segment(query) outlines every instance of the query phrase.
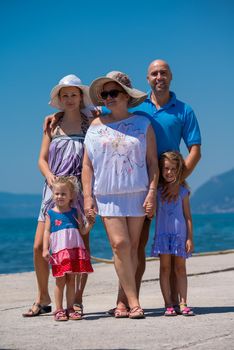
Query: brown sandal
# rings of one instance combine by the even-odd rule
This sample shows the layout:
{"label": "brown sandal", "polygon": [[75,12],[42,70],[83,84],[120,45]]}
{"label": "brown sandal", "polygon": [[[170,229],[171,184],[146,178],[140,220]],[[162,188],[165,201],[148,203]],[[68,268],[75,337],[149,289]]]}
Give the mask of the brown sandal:
{"label": "brown sandal", "polygon": [[124,308],[116,307],[114,311],[114,317],[117,318],[128,318],[129,316],[129,310],[126,308]]}
{"label": "brown sandal", "polygon": [[38,303],[34,302],[32,306],[27,312],[22,314],[23,317],[34,317],[38,316],[42,314],[49,313],[53,310],[52,309],[50,305],[42,305]]}
{"label": "brown sandal", "polygon": [[129,318],[132,319],[141,319],[145,318],[144,312],[142,308],[140,306],[136,306],[136,307],[131,308],[129,314]]}

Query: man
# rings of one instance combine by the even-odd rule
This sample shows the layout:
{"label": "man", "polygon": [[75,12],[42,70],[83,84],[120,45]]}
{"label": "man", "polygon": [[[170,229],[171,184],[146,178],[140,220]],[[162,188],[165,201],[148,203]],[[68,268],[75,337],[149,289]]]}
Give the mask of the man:
{"label": "man", "polygon": [[[200,144],[201,146],[201,139],[199,127],[195,114],[190,106],[178,100],[173,92],[170,91],[170,84],[172,80],[172,72],[167,62],[158,58],[151,63],[148,68],[147,79],[151,89],[146,100],[141,104],[130,111],[131,113],[144,114],[150,119],[156,135],[158,154],[159,157],[164,151],[180,150],[180,143],[183,138],[188,150],[188,154],[185,159],[185,170],[183,175],[185,179],[191,174],[201,157]],[[138,250],[138,255],[139,261],[136,276],[136,281],[138,292],[139,293],[141,282],[145,269],[145,247],[148,241],[150,225],[150,220],[146,219],[142,230],[140,244]],[[178,306],[178,296],[176,290],[175,274],[174,274],[172,265],[171,282],[172,298],[175,306]],[[165,198],[170,201],[177,198],[179,186],[175,185],[172,191],[168,189],[164,194]],[[123,292],[120,287],[116,305],[124,304]]]}

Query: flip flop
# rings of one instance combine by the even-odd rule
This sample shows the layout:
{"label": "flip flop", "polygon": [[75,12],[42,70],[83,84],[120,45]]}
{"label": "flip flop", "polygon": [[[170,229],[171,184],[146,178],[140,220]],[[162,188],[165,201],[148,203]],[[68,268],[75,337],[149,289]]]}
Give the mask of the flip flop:
{"label": "flip flop", "polygon": [[[34,317],[38,316],[42,314],[50,313],[52,311],[52,307],[49,305],[42,305],[38,303],[34,302],[32,306],[32,308],[29,309],[28,312],[22,314],[23,317]],[[36,310],[33,310],[33,305],[34,306],[36,307]]]}

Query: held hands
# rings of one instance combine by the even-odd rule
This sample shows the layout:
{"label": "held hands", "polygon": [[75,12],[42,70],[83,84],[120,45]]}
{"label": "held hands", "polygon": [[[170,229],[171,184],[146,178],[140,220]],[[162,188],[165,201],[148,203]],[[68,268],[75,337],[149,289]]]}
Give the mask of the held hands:
{"label": "held hands", "polygon": [[172,202],[172,201],[176,201],[178,197],[179,193],[179,189],[180,185],[179,183],[170,183],[166,185],[165,186],[162,192],[162,197],[163,201]]}
{"label": "held hands", "polygon": [[85,235],[89,233],[95,221],[95,217],[94,216],[94,220],[90,221],[87,221],[85,224],[84,221],[80,214],[78,214],[78,218],[75,216],[73,216],[76,221],[77,221],[78,225],[79,231],[81,235]]}
{"label": "held hands", "polygon": [[187,239],[186,244],[186,252],[188,253],[192,253],[194,249],[194,245],[192,239]]}
{"label": "held hands", "polygon": [[87,222],[85,226],[85,230],[87,234],[91,229],[95,222],[95,218],[97,213],[97,209],[94,203],[92,196],[87,196],[85,197],[84,198],[84,210]]}
{"label": "held hands", "polygon": [[42,255],[44,259],[48,262],[49,262],[50,258],[50,254],[48,249],[43,249],[43,251]]}
{"label": "held hands", "polygon": [[87,222],[85,225],[85,233],[83,234],[88,234],[91,230],[93,226],[95,221],[93,222]]}
{"label": "held hands", "polygon": [[85,196],[84,199],[84,209],[85,215],[87,219],[88,222],[93,223],[95,222],[95,217],[97,213],[97,209],[94,203],[92,196]]}
{"label": "held hands", "polygon": [[147,195],[143,204],[143,206],[145,210],[146,215],[148,219],[152,219],[154,217],[156,209],[156,194],[155,190],[149,190],[149,191]]}
{"label": "held hands", "polygon": [[85,235],[89,233],[92,228],[95,221],[95,217],[94,220],[90,221],[87,221],[84,225],[83,219],[82,222],[79,222],[79,230],[81,234],[81,235]]}

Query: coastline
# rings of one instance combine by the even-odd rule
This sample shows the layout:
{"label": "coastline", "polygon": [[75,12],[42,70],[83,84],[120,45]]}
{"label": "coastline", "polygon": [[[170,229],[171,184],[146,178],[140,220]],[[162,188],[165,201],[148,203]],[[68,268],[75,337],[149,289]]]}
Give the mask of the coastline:
{"label": "coastline", "polygon": [[[196,316],[188,318],[181,316],[170,318],[162,317],[163,307],[163,301],[160,290],[158,278],[159,260],[148,261],[141,289],[141,302],[146,314],[146,320],[133,320],[125,319],[117,320],[107,315],[105,311],[114,306],[118,282],[116,276],[113,265],[104,263],[94,264],[94,273],[90,275],[84,297],[85,316],[83,321],[75,322],[67,322],[60,324],[54,322],[51,314],[40,316],[32,319],[24,318],[20,315],[30,307],[36,292],[35,277],[33,272],[0,275],[1,287],[0,291],[1,303],[0,310],[2,318],[0,329],[0,349],[62,349],[68,346],[72,349],[171,349],[228,349],[232,348],[234,337],[233,331],[234,319],[233,287],[234,283],[234,250],[225,253],[194,256],[187,261],[189,303],[194,309]],[[50,286],[51,296],[53,296],[54,279],[50,277]]]}

